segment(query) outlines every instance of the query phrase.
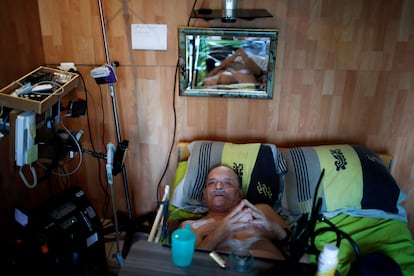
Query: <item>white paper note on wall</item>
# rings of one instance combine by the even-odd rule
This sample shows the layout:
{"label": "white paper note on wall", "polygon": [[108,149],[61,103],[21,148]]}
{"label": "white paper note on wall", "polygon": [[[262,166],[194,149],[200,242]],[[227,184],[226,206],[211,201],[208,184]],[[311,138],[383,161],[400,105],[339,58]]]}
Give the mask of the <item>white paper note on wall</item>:
{"label": "white paper note on wall", "polygon": [[139,50],[167,50],[167,24],[131,24],[132,49]]}

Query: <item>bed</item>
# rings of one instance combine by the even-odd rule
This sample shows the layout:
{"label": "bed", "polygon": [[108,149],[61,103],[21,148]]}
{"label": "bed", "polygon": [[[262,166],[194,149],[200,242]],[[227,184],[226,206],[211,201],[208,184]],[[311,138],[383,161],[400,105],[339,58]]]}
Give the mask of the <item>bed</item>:
{"label": "bed", "polygon": [[[202,192],[207,173],[211,167],[220,163],[228,165],[242,174],[243,196],[253,203],[265,203],[270,205],[292,225],[312,211],[315,195],[321,198],[320,215],[348,235],[357,245],[361,257],[376,252],[390,257],[398,264],[404,275],[414,275],[414,241],[407,225],[406,211],[401,204],[406,197],[390,173],[392,162],[392,156],[387,154],[378,154],[363,145],[340,144],[285,148],[280,148],[273,144],[255,143],[236,144],[228,142],[203,140],[188,142],[178,142],[178,161],[174,181],[169,188],[168,199],[168,213],[165,218],[163,243],[170,243],[169,234],[185,219],[202,217],[207,210],[202,197]],[[357,259],[357,253],[351,242],[343,241],[339,243],[336,234],[330,231],[322,231],[326,224],[322,221],[317,221],[314,231],[322,230],[312,239],[314,248],[318,251],[327,243],[337,243],[340,249],[338,271],[343,275],[347,275],[353,262]],[[324,175],[319,188],[314,192],[323,169]],[[310,262],[316,262],[316,254],[310,254]]]}

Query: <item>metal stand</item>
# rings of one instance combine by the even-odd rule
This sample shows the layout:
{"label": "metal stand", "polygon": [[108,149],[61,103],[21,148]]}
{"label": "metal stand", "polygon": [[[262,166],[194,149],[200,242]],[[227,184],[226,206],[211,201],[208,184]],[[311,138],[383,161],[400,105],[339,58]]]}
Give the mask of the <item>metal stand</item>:
{"label": "metal stand", "polygon": [[113,254],[113,258],[117,259],[117,260],[121,267],[123,266],[123,259],[120,252],[120,244],[118,220],[117,218],[116,209],[115,196],[113,186],[113,173],[112,175],[113,168],[113,164],[115,148],[113,144],[114,143],[108,143],[107,146],[107,153],[106,160],[107,158],[106,170],[107,174],[108,184],[110,186],[112,206],[114,211],[114,224],[116,235],[116,247],[117,251]]}
{"label": "metal stand", "polygon": [[112,258],[116,258],[121,267],[123,266],[123,258],[120,252],[120,248],[119,227],[118,220],[116,212],[116,208],[115,197],[113,186],[113,166],[115,151],[115,147],[113,143],[109,142],[107,145],[107,154],[100,153],[92,151],[85,149],[80,149],[81,151],[91,155],[96,158],[100,158],[106,160],[107,162],[106,164],[107,182],[110,188],[111,195],[112,207],[114,211],[114,227],[116,235],[116,246],[117,252],[113,254]]}
{"label": "metal stand", "polygon": [[[113,111],[116,129],[118,144],[121,143],[121,138],[119,122],[118,115],[116,99],[115,92],[114,83],[109,84],[110,93],[112,100]],[[103,12],[101,0],[98,0],[100,16],[103,36],[104,44],[106,59],[107,64],[111,65],[108,48],[106,31]],[[129,219],[132,219],[132,212],[131,203],[129,195],[129,190],[127,180],[126,170],[125,166],[122,166],[122,175],[124,187],[126,201],[128,210],[128,215]]]}
{"label": "metal stand", "polygon": [[[108,183],[111,189],[112,202],[114,221],[115,230],[116,234],[116,238],[117,252],[113,254],[113,258],[117,259],[120,266],[123,266],[123,258],[120,252],[119,243],[119,233],[117,213],[115,201],[114,191],[112,181],[112,163],[107,162],[107,168]],[[108,83],[112,100],[113,111],[117,137],[118,145],[121,143],[121,137],[118,116],[117,106],[115,92],[114,83]],[[103,37],[106,59],[106,64],[112,65],[110,60],[107,42],[106,30],[105,25],[102,4],[101,0],[98,0],[99,8]],[[127,203],[129,221],[132,219],[132,213],[131,204],[129,196],[129,191],[127,182],[127,178],[125,166],[123,165],[121,169],[122,171],[122,176],[124,187],[126,203]],[[109,148],[107,152],[110,152]],[[110,161],[108,157],[108,161]]]}

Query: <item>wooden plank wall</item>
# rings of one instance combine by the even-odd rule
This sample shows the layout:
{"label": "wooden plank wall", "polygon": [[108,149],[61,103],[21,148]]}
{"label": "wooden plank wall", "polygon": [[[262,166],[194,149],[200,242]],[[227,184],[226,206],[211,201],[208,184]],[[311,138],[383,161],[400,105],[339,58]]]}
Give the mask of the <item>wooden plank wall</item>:
{"label": "wooden plank wall", "polygon": [[[44,57],[37,1],[13,0],[3,0],[0,12],[0,21],[2,28],[0,28],[0,37],[2,37],[0,44],[0,87],[2,88],[8,85],[12,81],[17,79],[26,74],[45,62]],[[14,165],[14,148],[5,129],[1,132],[6,136],[0,140],[0,150],[1,156],[0,163],[1,167],[0,174],[0,219],[4,227],[1,227],[0,234],[2,241],[6,241],[9,233],[16,234],[13,228],[13,208],[19,200],[19,191],[26,190],[21,182],[15,181],[19,178],[18,173]],[[1,117],[7,121],[7,117],[5,115],[9,109],[0,105],[0,111]]]}
{"label": "wooden plank wall", "polygon": [[[32,1],[28,2],[23,0],[6,0],[2,2],[2,7],[0,10],[0,19],[1,27],[0,34],[3,38],[0,42],[0,62],[1,66],[0,71],[0,87],[2,88],[7,85],[12,81],[31,71],[33,67],[38,66],[44,63],[44,57],[40,26],[40,18],[39,20],[37,1]],[[30,22],[30,24],[25,23]]]}
{"label": "wooden plank wall", "polygon": [[[238,8],[265,8],[274,16],[271,20],[239,21],[235,25],[246,27],[276,27],[280,30],[274,91],[272,100],[204,98],[178,96],[177,85],[174,78],[177,59],[177,27],[186,25],[194,0],[118,0],[112,1],[102,0],[111,61],[119,61],[120,65],[116,70],[118,77],[115,89],[122,138],[130,140],[126,161],[127,179],[134,217],[155,209],[157,202],[157,185],[169,160],[169,166],[160,187],[172,181],[175,167],[175,153],[169,158],[171,141],[209,139],[243,142],[253,141],[268,142],[283,146],[311,145],[333,143],[361,143],[375,150],[394,154],[393,174],[407,196],[404,206],[409,210],[414,210],[414,110],[414,20],[411,14],[414,9],[414,2],[409,0],[352,0],[348,1],[330,0],[238,0]],[[106,142],[117,141],[109,87],[99,87],[89,75],[90,70],[106,62],[97,1],[38,0],[42,39],[46,64],[53,65],[66,61],[74,61],[85,82],[85,89],[79,89],[71,97],[88,97],[88,116],[75,119],[63,118],[64,124],[73,129],[82,129],[86,132],[82,140],[83,147],[105,152]],[[104,211],[107,190],[104,162],[85,154],[81,169],[70,177],[70,183],[82,186],[100,214],[111,214]],[[168,51],[140,51],[131,49],[131,23],[168,24]],[[127,211],[122,178],[119,174],[115,179],[116,204],[119,210]],[[221,8],[221,1],[202,1],[197,1],[196,8]],[[220,23],[189,20],[191,26],[214,26]],[[409,211],[410,229],[414,234],[414,213]],[[28,191],[24,197],[32,196]]]}

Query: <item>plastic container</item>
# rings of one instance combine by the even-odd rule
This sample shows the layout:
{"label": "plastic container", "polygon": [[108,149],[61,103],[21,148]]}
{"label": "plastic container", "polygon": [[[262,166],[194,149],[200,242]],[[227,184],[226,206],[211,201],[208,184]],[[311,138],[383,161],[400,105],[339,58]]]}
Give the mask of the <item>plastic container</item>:
{"label": "plastic container", "polygon": [[181,267],[185,267],[190,265],[192,261],[193,254],[195,249],[195,245],[196,237],[194,233],[190,228],[190,224],[186,224],[185,228],[178,229],[173,232],[171,237],[172,239],[172,260],[174,264]]}
{"label": "plastic container", "polygon": [[230,268],[233,270],[240,272],[247,272],[252,270],[254,261],[254,257],[252,253],[249,249],[242,248],[238,248],[232,250],[229,255],[230,263]]}
{"label": "plastic container", "polygon": [[318,258],[318,267],[317,271],[316,276],[334,276],[335,274],[338,263],[338,257],[339,249],[333,244],[326,244],[323,249]]}

